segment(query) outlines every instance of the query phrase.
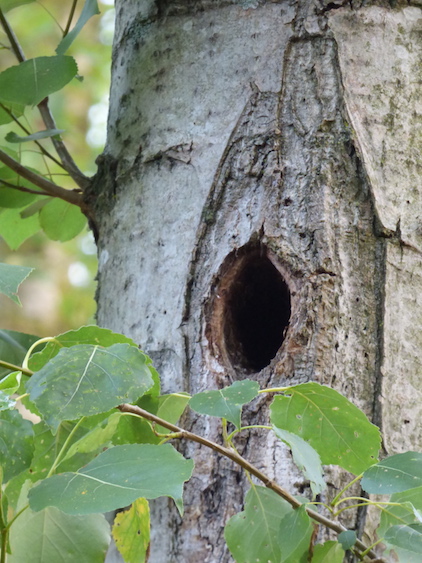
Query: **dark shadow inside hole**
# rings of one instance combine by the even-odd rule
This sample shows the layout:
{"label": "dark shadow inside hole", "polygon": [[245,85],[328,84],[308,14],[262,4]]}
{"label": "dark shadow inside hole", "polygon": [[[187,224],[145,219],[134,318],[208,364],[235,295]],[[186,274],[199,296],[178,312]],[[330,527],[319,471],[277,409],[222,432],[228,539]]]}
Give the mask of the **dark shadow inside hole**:
{"label": "dark shadow inside hole", "polygon": [[227,353],[233,365],[238,366],[249,372],[259,371],[269,364],[276,354],[283,341],[290,317],[291,309],[290,291],[282,276],[266,255],[259,251],[255,251],[242,258],[242,263],[229,288],[226,303],[224,330],[224,338]]}

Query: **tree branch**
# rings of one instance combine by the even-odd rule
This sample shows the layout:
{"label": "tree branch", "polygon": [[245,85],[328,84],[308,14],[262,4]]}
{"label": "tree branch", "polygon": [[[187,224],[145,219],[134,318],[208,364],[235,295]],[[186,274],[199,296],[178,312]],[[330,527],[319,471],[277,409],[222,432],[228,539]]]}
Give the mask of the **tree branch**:
{"label": "tree branch", "polygon": [[0,161],[16,172],[20,176],[42,189],[46,193],[40,195],[49,195],[53,197],[57,197],[82,208],[83,206],[83,196],[79,191],[73,190],[67,190],[57,185],[36,173],[26,168],[2,150],[0,148]]}
{"label": "tree branch", "polygon": [[[90,181],[79,169],[61,139],[52,137],[52,141],[55,148],[65,169],[81,189],[85,189],[89,185]],[[0,8],[0,22],[8,38],[14,53],[20,63],[25,61],[25,56],[19,43],[2,10]],[[48,105],[48,98],[44,98],[37,106],[40,112],[42,118],[47,129],[57,129],[55,122]]]}
{"label": "tree branch", "polygon": [[[178,433],[180,437],[196,442],[209,448],[232,460],[258,479],[268,488],[272,490],[290,504],[294,508],[299,508],[302,504],[298,500],[259,470],[236,452],[170,423],[137,406],[126,404],[122,404],[117,408],[122,412],[130,413],[160,425],[173,432]],[[314,520],[339,534],[347,529],[340,524],[334,522],[320,514],[309,508],[306,508],[307,514]],[[357,539],[355,545],[360,551],[367,551],[367,547],[361,540]],[[377,555],[370,549],[366,554],[371,559],[377,559]]]}

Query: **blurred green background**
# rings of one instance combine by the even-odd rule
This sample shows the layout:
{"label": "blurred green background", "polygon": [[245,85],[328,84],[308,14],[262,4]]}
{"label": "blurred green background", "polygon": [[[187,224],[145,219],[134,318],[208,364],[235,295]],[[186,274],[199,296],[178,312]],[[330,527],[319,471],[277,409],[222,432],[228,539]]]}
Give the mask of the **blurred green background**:
{"label": "blurred green background", "polygon": [[[0,328],[30,333],[41,336],[54,335],[79,326],[95,322],[95,277],[97,265],[95,244],[89,229],[85,229],[76,239],[63,243],[51,241],[40,231],[26,240],[17,250],[11,250],[4,240],[0,239],[0,261],[35,268],[34,272],[22,285],[19,292],[22,308],[16,305],[5,296],[0,295]],[[58,127],[65,130],[62,138],[80,169],[89,177],[96,172],[95,159],[102,152],[105,142],[114,16],[113,0],[99,0],[100,15],[94,16],[83,29],[67,53],[75,58],[82,81],[74,80],[61,91],[50,96],[50,106]],[[7,18],[19,41],[27,58],[54,55],[74,1],[41,0],[13,9],[7,13]],[[21,145],[23,163],[44,173],[49,172],[53,181],[64,187],[75,188],[71,180],[46,163],[32,142]],[[9,48],[6,35],[0,31],[0,71],[17,62]],[[45,129],[36,109],[26,111],[21,121],[32,132]],[[9,123],[0,127],[0,145],[17,151],[17,145],[8,145],[4,138],[9,131],[24,134],[17,126]],[[79,0],[72,22],[72,27],[81,12],[84,2]],[[45,146],[54,153],[47,139]]]}

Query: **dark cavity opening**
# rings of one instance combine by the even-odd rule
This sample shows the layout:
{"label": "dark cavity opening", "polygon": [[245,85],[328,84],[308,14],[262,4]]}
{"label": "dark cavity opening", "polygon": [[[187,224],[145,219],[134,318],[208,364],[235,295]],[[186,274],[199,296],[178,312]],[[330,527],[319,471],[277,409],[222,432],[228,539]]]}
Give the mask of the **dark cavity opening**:
{"label": "dark cavity opening", "polygon": [[247,252],[239,259],[238,263],[234,262],[231,282],[227,288],[223,327],[224,341],[227,354],[234,367],[238,366],[249,372],[259,371],[268,365],[275,356],[283,341],[289,322],[291,311],[290,291],[281,274],[268,257],[264,247]]}

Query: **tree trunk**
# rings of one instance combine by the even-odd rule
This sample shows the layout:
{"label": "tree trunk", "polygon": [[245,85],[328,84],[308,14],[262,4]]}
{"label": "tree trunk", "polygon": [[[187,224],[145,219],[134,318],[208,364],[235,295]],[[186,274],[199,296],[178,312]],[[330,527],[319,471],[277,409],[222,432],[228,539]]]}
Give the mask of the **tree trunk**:
{"label": "tree trunk", "polygon": [[[108,144],[100,160],[95,193],[99,252],[98,322],[132,337],[153,359],[166,393],[183,389],[191,393],[224,386],[243,378],[257,379],[261,387],[289,385],[313,380],[335,387],[362,408],[383,430],[385,451],[389,454],[422,446],[421,414],[421,311],[415,304],[422,291],[421,267],[420,168],[417,160],[421,151],[420,34],[421,10],[417,7],[365,6],[355,10],[336,2],[243,0],[117,1]],[[195,459],[195,473],[185,492],[186,511],[183,522],[167,500],[154,503],[151,562],[230,562],[222,533],[227,518],[241,510],[248,480],[233,464],[193,444],[180,444],[184,454]],[[289,490],[306,495],[308,486],[292,464],[286,447],[262,430],[243,433],[237,447],[249,460]],[[220,428],[213,420],[190,413],[182,425],[218,441]],[[245,412],[243,422],[249,425],[268,421],[268,399],[258,400]],[[338,490],[346,476],[327,469],[331,492]],[[366,514],[354,513],[343,523],[362,531]]]}

